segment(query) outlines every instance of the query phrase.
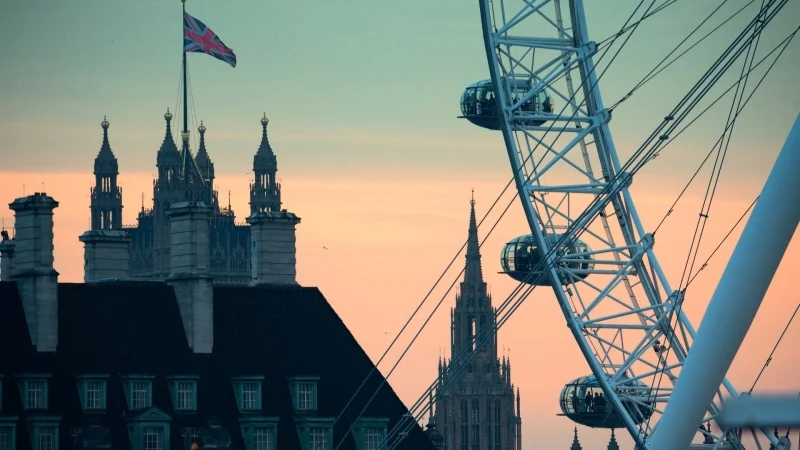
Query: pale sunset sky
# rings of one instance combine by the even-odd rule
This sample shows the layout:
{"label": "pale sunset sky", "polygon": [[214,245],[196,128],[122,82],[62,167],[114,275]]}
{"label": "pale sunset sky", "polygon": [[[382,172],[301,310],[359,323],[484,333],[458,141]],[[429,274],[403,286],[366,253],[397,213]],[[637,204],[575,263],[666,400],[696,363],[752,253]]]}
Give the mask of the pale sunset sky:
{"label": "pale sunset sky", "polygon": [[[319,287],[371,357],[376,361],[467,237],[470,191],[474,187],[479,219],[512,177],[501,134],[474,127],[459,118],[458,100],[464,87],[488,76],[476,0],[235,1],[188,0],[187,11],[210,26],[239,57],[236,69],[201,53],[188,55],[196,125],[203,119],[221,200],[229,194],[239,222],[246,217],[252,156],[260,144],[260,115],[268,114],[270,141],[277,155],[285,208],[303,218],[297,232],[299,283]],[[73,1],[5,0],[0,5],[0,41],[4,42],[0,78],[0,200],[5,206],[25,192],[45,191],[61,203],[55,214],[55,264],[62,281],[82,281],[82,247],[77,237],[89,227],[89,191],[93,161],[102,143],[100,123],[107,114],[112,148],[119,161],[124,200],[124,223],[133,225],[143,197],[150,208],[156,152],[163,140],[165,110],[175,110],[179,87],[182,24],[179,0],[77,0]],[[559,416],[558,395],[564,383],[590,372],[550,290],[538,289],[500,332],[500,345],[511,349],[513,382],[522,389],[523,450],[568,449],[574,424]],[[800,45],[795,39],[782,56],[737,123],[700,254],[703,261],[757,195],[800,108]],[[761,2],[753,2],[744,13],[657,77],[617,109],[609,126],[624,162],[753,15]],[[724,100],[636,177],[632,192],[646,229],[655,228],[722,130],[730,100]],[[616,102],[720,2],[679,1],[643,24],[599,83],[607,105]],[[795,237],[728,376],[740,390],[748,390],[799,300],[796,273],[800,266],[800,237]],[[449,311],[456,297],[452,291],[389,382],[409,406],[434,379],[440,349],[449,347]],[[707,167],[660,231],[654,248],[670,279],[679,280],[709,175]],[[499,251],[507,240],[529,232],[517,202],[482,247],[483,271],[498,305],[517,284],[499,272]],[[788,332],[756,389],[799,391],[800,323]],[[738,229],[688,291],[685,308],[696,327],[742,228]],[[638,2],[621,0],[585,1],[590,37],[599,42],[617,31]],[[792,0],[763,34],[758,53],[763,56],[800,24],[800,2]],[[605,450],[610,432],[578,427],[584,450]],[[715,24],[748,2],[735,0],[725,7]],[[448,287],[463,265],[463,255],[442,282]],[[13,227],[13,214],[4,206],[0,211],[6,228]],[[394,350],[380,368],[385,375],[400,353]],[[495,210],[479,232],[483,239],[500,211]],[[624,449],[630,448],[630,437],[623,431],[616,435]],[[441,286],[432,296],[431,306],[446,292]]]}

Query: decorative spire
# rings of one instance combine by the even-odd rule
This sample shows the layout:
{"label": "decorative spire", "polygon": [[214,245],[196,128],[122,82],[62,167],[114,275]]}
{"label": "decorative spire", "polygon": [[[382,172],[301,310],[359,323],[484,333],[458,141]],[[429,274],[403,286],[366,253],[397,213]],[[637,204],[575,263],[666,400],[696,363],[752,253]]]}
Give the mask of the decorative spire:
{"label": "decorative spire", "polygon": [[262,125],[262,139],[258,150],[256,155],[269,154],[273,154],[273,152],[268,139],[267,130],[267,125],[269,124],[269,120],[266,115],[265,113],[260,121]]}
{"label": "decorative spire", "polygon": [[205,136],[206,128],[201,119],[201,123],[198,129],[200,139],[198,151],[196,156],[197,166],[203,180],[209,181],[214,179],[214,166],[207,151],[205,143]]}
{"label": "decorative spire", "polygon": [[481,264],[481,257],[479,249],[479,242],[475,209],[474,190],[473,188],[470,203],[470,217],[468,233],[468,238],[466,252],[466,266],[465,271],[464,284],[474,286],[483,285],[483,280]]}
{"label": "decorative spire", "polygon": [[171,121],[173,116],[167,107],[167,111],[164,117],[166,124],[165,137],[160,149],[158,153],[170,151],[179,152],[173,138],[171,128]]}
{"label": "decorative spire", "polygon": [[582,447],[578,439],[578,435],[577,428],[576,426],[574,429],[574,437],[570,450],[582,450]]}
{"label": "decorative spire", "polygon": [[109,141],[108,130],[110,124],[105,115],[101,125],[103,132],[103,138],[100,150],[94,164],[94,174],[96,175],[109,176],[118,174],[118,166],[117,161],[111,149]]}
{"label": "decorative spire", "polygon": [[620,450],[620,448],[616,440],[615,435],[615,431],[612,427],[611,431],[611,435],[609,443],[607,447],[607,450]]}

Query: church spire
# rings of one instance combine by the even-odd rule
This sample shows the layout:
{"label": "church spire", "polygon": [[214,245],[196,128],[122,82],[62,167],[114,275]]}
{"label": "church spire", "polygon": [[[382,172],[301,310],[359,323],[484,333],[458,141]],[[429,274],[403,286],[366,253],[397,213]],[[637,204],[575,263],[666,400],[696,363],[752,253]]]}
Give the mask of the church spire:
{"label": "church spire", "polygon": [[466,254],[466,263],[464,283],[471,286],[479,286],[483,284],[483,280],[481,264],[480,246],[479,242],[475,210],[474,189],[472,191],[469,227]]}
{"label": "church spire", "polygon": [[615,435],[615,431],[612,427],[611,434],[611,435],[609,443],[607,447],[607,450],[620,450],[620,448],[616,440]]}
{"label": "church spire", "polygon": [[574,437],[570,450],[582,450],[582,447],[578,439],[578,434],[577,427],[575,427],[574,430]]}

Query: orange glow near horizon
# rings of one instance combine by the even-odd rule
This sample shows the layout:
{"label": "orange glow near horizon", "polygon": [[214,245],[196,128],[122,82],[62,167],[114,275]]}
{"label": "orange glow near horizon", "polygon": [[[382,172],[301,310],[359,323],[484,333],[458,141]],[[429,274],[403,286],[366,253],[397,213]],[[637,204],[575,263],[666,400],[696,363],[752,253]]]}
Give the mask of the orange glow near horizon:
{"label": "orange glow near horizon", "polygon": [[[507,181],[506,174],[437,176],[433,178],[387,172],[355,176],[311,174],[283,179],[283,206],[303,219],[297,229],[298,281],[305,286],[318,286],[370,357],[376,362],[467,237],[470,190],[475,187],[476,209],[479,221]],[[537,289],[500,332],[499,345],[512,359],[512,381],[521,388],[524,447],[545,450],[535,441],[571,443],[573,424],[558,414],[557,397],[564,383],[589,371],[550,290]],[[4,205],[21,196],[23,183],[28,194],[43,190],[61,203],[55,211],[55,265],[62,281],[82,281],[82,246],[77,237],[89,228],[89,187],[94,177],[84,173],[0,173]],[[800,265],[800,239],[796,235],[728,376],[740,391],[749,389],[798,302],[795,274]],[[465,264],[461,254],[420,312],[426,317],[440,299],[442,304],[407,356],[388,380],[408,406],[435,379],[437,358],[449,348],[449,312],[456,294],[447,290]],[[703,194],[688,193],[656,237],[655,251],[668,277],[676,284],[683,267]],[[499,250],[507,240],[529,232],[516,199],[509,212],[481,247],[483,273],[492,290],[494,305],[500,304],[517,283],[499,273]],[[755,197],[760,187],[737,185],[717,195],[700,252],[703,262]],[[787,333],[756,390],[800,391],[797,375],[800,353],[793,349],[800,340],[800,325],[795,324]],[[687,292],[685,310],[696,328],[741,230],[741,224]],[[661,184],[641,177],[633,187],[633,195],[646,229],[653,229],[669,208],[682,186]],[[134,224],[144,191],[145,206],[150,208],[152,193],[151,174],[121,174],[119,180],[125,201],[124,224]],[[227,205],[229,188],[237,221],[243,222],[249,211],[246,176],[221,175],[216,179],[221,203]],[[385,376],[423,320],[419,316],[379,367]],[[584,450],[604,449],[608,439],[608,430],[579,429]],[[483,240],[500,212],[513,198],[508,192],[478,231]],[[13,213],[4,207],[5,228],[13,226]],[[622,446],[629,446],[629,438],[621,432],[616,435]]]}

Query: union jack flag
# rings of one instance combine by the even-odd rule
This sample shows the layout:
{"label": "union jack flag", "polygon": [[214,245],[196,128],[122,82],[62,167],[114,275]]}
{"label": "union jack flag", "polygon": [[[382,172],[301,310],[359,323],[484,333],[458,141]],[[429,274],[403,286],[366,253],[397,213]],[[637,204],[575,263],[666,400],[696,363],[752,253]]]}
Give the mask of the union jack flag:
{"label": "union jack flag", "polygon": [[236,56],[232,49],[228,48],[212,30],[199,20],[184,12],[184,52],[203,52],[227,63],[234,67],[236,66]]}

